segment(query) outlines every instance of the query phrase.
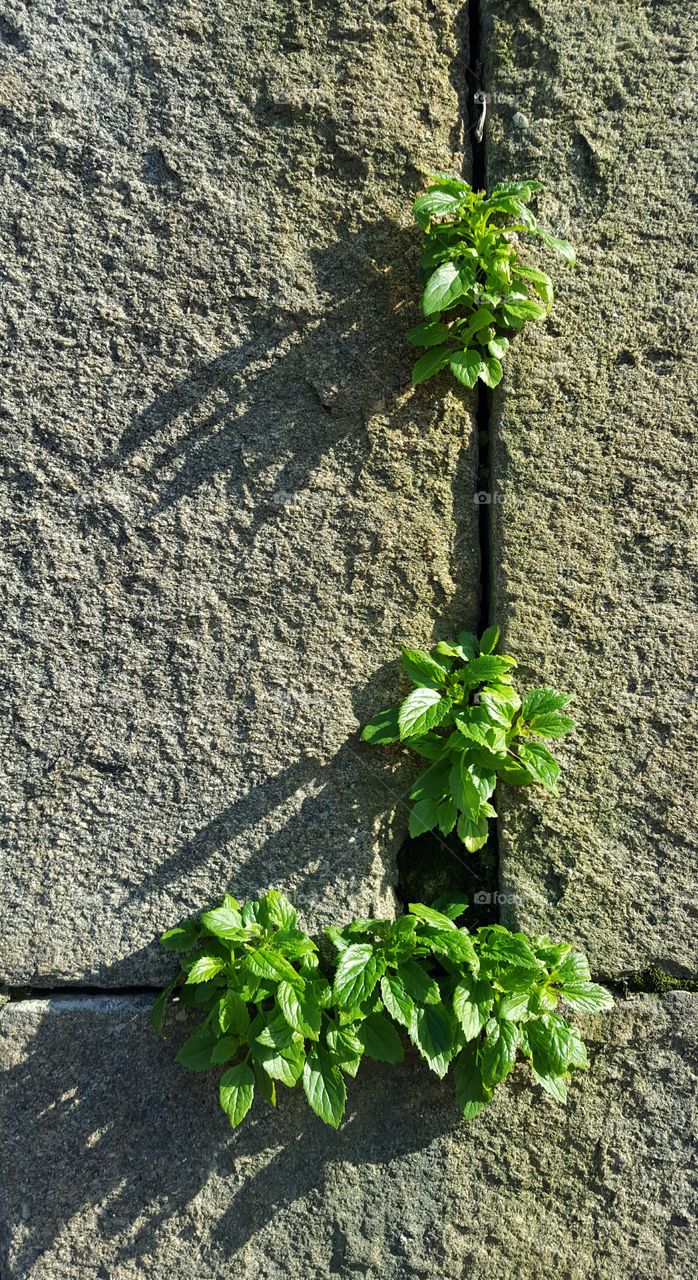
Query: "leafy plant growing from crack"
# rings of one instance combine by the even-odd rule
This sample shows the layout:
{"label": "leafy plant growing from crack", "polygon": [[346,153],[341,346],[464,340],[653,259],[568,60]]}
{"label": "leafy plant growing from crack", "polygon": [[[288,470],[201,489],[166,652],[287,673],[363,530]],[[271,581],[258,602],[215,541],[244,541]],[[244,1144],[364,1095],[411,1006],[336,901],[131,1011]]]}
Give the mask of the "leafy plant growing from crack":
{"label": "leafy plant growing from crack", "polygon": [[377,746],[401,742],[430,762],[409,793],[414,803],[408,823],[412,837],[437,828],[446,836],[454,829],[470,853],[482,847],[487,841],[489,820],[497,815],[490,801],[498,779],[517,786],[538,783],[554,795],[561,767],[541,739],[559,739],[576,727],[576,722],[562,711],[572,698],[547,687],[531,690],[522,701],[513,686],[514,657],[495,654],[500,632],[494,625],[478,640],[472,633],[461,632],[455,642],[440,642],[429,652],[403,648],[402,665],[415,687],[400,704],[382,711],[363,728],[362,739]]}
{"label": "leafy plant growing from crack", "polygon": [[[424,235],[420,266],[424,286],[422,309],[426,319],[407,334],[409,343],[427,349],[414,365],[412,380],[415,386],[436,374],[447,365],[457,380],[470,389],[479,379],[493,388],[503,377],[502,363],[511,339],[530,320],[544,320],[554,302],[551,278],[542,270],[520,263],[517,237],[528,232],[575,265],[574,247],[541,228],[527,204],[543,185],[536,181],[499,183],[490,194],[474,191],[467,182],[440,173],[432,177],[426,192],[416,200],[412,211]],[[538,296],[532,299],[529,288]]]}
{"label": "leafy plant growing from crack", "polygon": [[325,931],[331,947],[320,947],[299,925],[296,911],[281,894],[272,890],[256,902],[241,905],[227,894],[219,906],[163,934],[164,947],[184,953],[179,974],[156,1000],[152,1025],[161,1034],[167,1001],[173,994],[180,1004],[199,1012],[203,1019],[179,1050],[177,1061],[194,1072],[224,1066],[219,1087],[220,1102],[232,1126],[239,1125],[251,1107],[255,1092],[275,1107],[278,1084],[303,1087],[309,1105],[325,1123],[339,1127],[346,1107],[346,1076],[355,1077],[364,1056],[395,1064],[403,1059],[405,1034],[434,1073],[443,1078],[452,1067],[457,1103],[466,1119],[474,1119],[512,1069],[519,1054],[529,1063],[535,1081],[557,1100],[564,1101],[571,1072],[588,1066],[584,1043],[557,1007],[561,1001],[583,1013],[612,1008],[611,994],[591,981],[587,960],[568,944],[512,932],[496,924],[471,933],[455,924],[468,905],[460,898],[442,898],[431,907],[411,903],[408,914],[397,919],[363,919]]}

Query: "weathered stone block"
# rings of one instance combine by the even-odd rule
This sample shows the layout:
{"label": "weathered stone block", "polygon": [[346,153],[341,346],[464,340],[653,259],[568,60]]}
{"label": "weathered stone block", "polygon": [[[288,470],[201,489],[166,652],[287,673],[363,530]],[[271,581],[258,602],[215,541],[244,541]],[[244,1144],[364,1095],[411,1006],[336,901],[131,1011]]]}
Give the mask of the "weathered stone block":
{"label": "weathered stone block", "polygon": [[0,979],[12,983],[95,982],[105,985],[158,982],[168,963],[153,941],[160,930],[230,887],[244,897],[274,883],[297,897],[310,923],[393,909],[394,855],[406,831],[405,787],[411,773],[357,745],[357,727],[396,692],[399,643],[429,643],[435,629],[475,621],[479,572],[474,488],[477,442],[466,402],[457,392],[409,391],[410,355],[403,334],[416,317],[416,239],[410,227],[410,201],[431,167],[461,167],[458,94],[463,72],[464,17],[446,0],[431,6],[291,3],[77,3],[59,17],[54,3],[9,1],[3,13],[1,244],[6,274],[2,409],[11,486],[2,503],[8,631],[7,850],[3,865]]}
{"label": "weathered stone block", "polygon": [[448,1082],[441,1083],[413,1058],[398,1068],[366,1064],[351,1087],[348,1118],[338,1134],[324,1127],[308,1110],[302,1096],[283,1089],[279,1110],[257,1109],[235,1133],[228,1130],[212,1077],[189,1074],[174,1063],[175,1044],[158,1041],[148,1027],[148,1001],[142,997],[63,997],[10,1004],[2,1011],[3,1131],[7,1136],[2,1199],[2,1275],[9,1280],[129,1280],[136,1277],[230,1280],[366,1276],[373,1280],[441,1280],[445,1277],[598,1280],[692,1278],[695,1254],[690,1234],[696,1199],[690,1171],[695,1098],[696,996],[631,997],[603,1019],[585,1020],[592,1070],[572,1087],[567,1108],[556,1106],[519,1072],[473,1124],[460,1123]]}
{"label": "weathered stone block", "polygon": [[494,604],[510,651],[521,656],[530,685],[551,682],[574,693],[580,731],[561,752],[566,766],[559,799],[501,796],[502,890],[520,900],[508,915],[522,927],[577,939],[599,973],[616,974],[657,962],[679,973],[695,966],[695,856],[696,568],[695,338],[698,315],[689,273],[695,224],[691,200],[696,144],[690,120],[695,103],[694,8],[690,3],[526,3],[485,0],[484,46],[491,105],[487,145],[489,180],[538,177],[547,188],[538,205],[545,225],[576,243],[580,265],[571,273],[553,257],[558,296],[550,320],[514,342],[493,405]]}

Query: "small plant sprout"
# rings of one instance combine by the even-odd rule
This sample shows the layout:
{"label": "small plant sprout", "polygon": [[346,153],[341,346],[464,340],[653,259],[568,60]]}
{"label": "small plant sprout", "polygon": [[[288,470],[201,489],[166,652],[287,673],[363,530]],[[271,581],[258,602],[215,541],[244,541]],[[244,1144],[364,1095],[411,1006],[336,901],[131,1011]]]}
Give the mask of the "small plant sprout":
{"label": "small plant sprout", "polygon": [[516,659],[494,653],[499,639],[498,627],[490,627],[479,640],[472,633],[462,632],[455,642],[440,642],[430,652],[402,649],[402,665],[414,688],[400,704],[384,710],[364,727],[362,739],[376,746],[401,742],[429,762],[411,790],[410,835],[417,836],[437,827],[445,836],[455,830],[471,853],[486,844],[489,820],[497,816],[491,801],[498,779],[513,785],[539,784],[554,795],[561,767],[542,740],[561,738],[576,727],[576,722],[563,712],[571,697],[547,687],[534,690],[521,699],[512,685]]}
{"label": "small plant sprout", "polygon": [[161,936],[164,947],[183,953],[180,973],[158,998],[153,1009],[153,1025],[161,1035],[166,1004],[171,996],[202,1019],[178,1051],[177,1062],[194,1072],[220,1068],[219,1099],[232,1127],[242,1123],[256,1095],[276,1107],[278,1087],[302,1085],[308,1104],[325,1123],[338,1128],[346,1109],[346,1077],[355,1078],[364,1056],[392,1064],[402,1061],[406,1037],[435,1074],[442,1079],[452,1068],[457,1103],[466,1120],[477,1116],[520,1057],[530,1065],[534,1081],[557,1101],[564,1101],[572,1071],[588,1067],[585,1048],[579,1033],[558,1009],[561,1002],[583,1013],[612,1008],[610,993],[591,981],[586,958],[567,944],[513,932],[496,924],[470,933],[456,922],[468,905],[464,899],[445,897],[429,907],[416,903],[399,919],[361,919],[326,931],[327,942],[319,947],[299,925],[295,909],[274,889],[258,901],[241,906],[227,894],[219,906]]}
{"label": "small plant sprout", "polygon": [[530,320],[544,320],[553,303],[553,283],[544,271],[521,262],[519,255],[519,236],[527,233],[540,238],[546,246],[561,254],[571,266],[576,262],[573,246],[542,229],[527,204],[543,185],[536,181],[498,183],[490,195],[474,191],[467,182],[440,173],[431,178],[426,193],[417,199],[412,210],[424,236],[420,265],[424,286],[422,309],[426,320],[408,332],[407,339],[413,346],[427,348],[414,365],[412,380],[416,386],[448,366],[458,382],[471,389],[479,379],[489,387],[495,387],[503,377],[502,362],[512,337]]}

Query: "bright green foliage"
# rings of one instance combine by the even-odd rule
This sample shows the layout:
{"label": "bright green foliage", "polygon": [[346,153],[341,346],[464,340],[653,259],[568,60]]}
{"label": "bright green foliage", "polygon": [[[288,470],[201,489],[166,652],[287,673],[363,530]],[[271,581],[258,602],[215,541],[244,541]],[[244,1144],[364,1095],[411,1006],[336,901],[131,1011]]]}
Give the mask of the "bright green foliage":
{"label": "bright green foliage", "polygon": [[591,981],[587,960],[568,945],[490,925],[471,935],[456,923],[468,904],[460,898],[441,898],[432,908],[411,903],[408,914],[394,921],[362,919],[326,930],[337,956],[329,961],[298,924],[294,908],[274,890],[242,908],[228,895],[219,908],[162,935],[163,946],[185,952],[180,973],[155,1001],[152,1024],[161,1035],[167,999],[173,994],[182,1005],[199,1009],[203,1019],[176,1055],[179,1063],[194,1071],[222,1067],[219,1098],[232,1126],[239,1125],[251,1107],[255,1091],[275,1107],[277,1085],[301,1085],[312,1109],[327,1123],[338,1128],[346,1106],[345,1076],[355,1077],[363,1055],[391,1064],[402,1061],[405,1034],[439,1078],[453,1068],[457,1103],[467,1119],[477,1116],[520,1056],[529,1062],[535,1080],[556,1099],[563,1102],[572,1070],[587,1067],[586,1051],[577,1031],[558,1010],[560,999],[581,1012],[595,1012],[613,1007],[610,993]]}
{"label": "bright green foliage", "polygon": [[532,691],[521,701],[511,682],[516,660],[495,652],[500,632],[491,626],[478,641],[472,633],[462,632],[455,642],[440,642],[430,653],[408,649],[402,651],[403,666],[414,687],[401,704],[380,713],[363,729],[362,739],[376,745],[402,742],[430,762],[409,793],[413,804],[408,828],[413,837],[437,827],[445,836],[455,829],[468,850],[474,852],[486,843],[489,820],[497,815],[490,801],[498,779],[514,785],[537,783],[555,795],[560,766],[541,740],[560,738],[575,728],[576,722],[563,712],[571,697],[546,687]]}
{"label": "bright green foliage", "polygon": [[425,286],[421,305],[426,320],[411,330],[406,339],[415,346],[427,348],[414,365],[412,381],[416,386],[447,366],[459,382],[471,389],[479,379],[492,388],[502,379],[502,362],[512,337],[530,320],[544,320],[553,303],[552,281],[545,272],[519,262],[518,237],[524,233],[535,235],[574,266],[575,254],[571,245],[541,229],[527,204],[543,185],[536,181],[500,183],[490,194],[475,191],[462,180],[439,174],[431,178],[427,191],[415,201],[413,213],[424,234],[420,267]]}

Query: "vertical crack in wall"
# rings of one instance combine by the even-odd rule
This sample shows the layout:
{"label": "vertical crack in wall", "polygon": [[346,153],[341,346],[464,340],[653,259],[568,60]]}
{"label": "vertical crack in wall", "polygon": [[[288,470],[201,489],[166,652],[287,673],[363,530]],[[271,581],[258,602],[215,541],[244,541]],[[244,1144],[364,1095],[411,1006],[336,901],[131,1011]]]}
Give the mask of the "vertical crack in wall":
{"label": "vertical crack in wall", "polygon": [[[486,846],[475,854],[469,854],[455,833],[444,839],[437,831],[415,838],[407,837],[397,856],[398,882],[395,893],[405,909],[410,901],[431,902],[442,893],[453,892],[463,893],[472,903],[464,921],[470,928],[498,921],[498,846],[496,825],[493,821]],[[464,165],[464,176],[477,191],[486,187],[486,128],[480,132],[483,103],[480,96],[484,94],[481,13],[479,0],[469,0],[467,33],[468,57],[464,60],[462,122],[464,150],[471,152],[471,163]],[[490,391],[479,381],[475,393],[474,415],[478,439],[478,469],[475,494],[463,494],[464,502],[478,501],[480,581],[478,628],[481,633],[491,622],[491,583],[492,577],[491,528]]]}

